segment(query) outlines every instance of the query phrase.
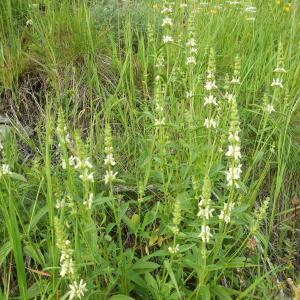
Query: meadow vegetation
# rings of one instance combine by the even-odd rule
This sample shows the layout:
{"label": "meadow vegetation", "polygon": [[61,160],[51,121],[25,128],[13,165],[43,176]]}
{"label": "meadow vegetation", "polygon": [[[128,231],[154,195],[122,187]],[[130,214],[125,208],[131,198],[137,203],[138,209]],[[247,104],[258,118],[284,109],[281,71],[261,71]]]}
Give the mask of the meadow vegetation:
{"label": "meadow vegetation", "polygon": [[0,295],[0,299],[109,299],[113,300],[148,299],[170,300],[174,299],[300,299],[299,277],[300,263],[299,195],[300,155],[300,12],[299,1],[269,0],[238,1],[154,0],[0,0]]}

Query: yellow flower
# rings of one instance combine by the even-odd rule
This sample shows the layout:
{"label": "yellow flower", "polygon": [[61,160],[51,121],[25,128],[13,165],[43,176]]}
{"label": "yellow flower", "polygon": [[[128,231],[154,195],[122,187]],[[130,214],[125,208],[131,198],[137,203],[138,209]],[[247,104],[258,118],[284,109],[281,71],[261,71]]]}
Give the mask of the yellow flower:
{"label": "yellow flower", "polygon": [[155,10],[158,9],[158,4],[154,3],[156,4],[153,4],[152,8]]}
{"label": "yellow flower", "polygon": [[212,8],[210,11],[212,15],[216,15],[217,13],[217,9],[216,8]]}
{"label": "yellow flower", "polygon": [[285,5],[283,9],[285,11],[283,12],[289,13],[290,11],[290,5],[288,4],[286,5]]}
{"label": "yellow flower", "polygon": [[281,4],[281,0],[276,0],[276,4],[279,5]]}

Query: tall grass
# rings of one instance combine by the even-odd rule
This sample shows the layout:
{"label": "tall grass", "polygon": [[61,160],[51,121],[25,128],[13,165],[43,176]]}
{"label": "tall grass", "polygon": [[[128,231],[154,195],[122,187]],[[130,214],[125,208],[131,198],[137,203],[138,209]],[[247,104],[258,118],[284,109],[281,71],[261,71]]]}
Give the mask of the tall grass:
{"label": "tall grass", "polygon": [[21,1],[5,0],[0,3],[0,139],[1,143],[0,194],[0,299],[270,299],[287,299],[296,296],[299,272],[299,169],[300,165],[299,88],[300,62],[298,34],[300,28],[299,5],[297,1],[187,1],[48,1]]}

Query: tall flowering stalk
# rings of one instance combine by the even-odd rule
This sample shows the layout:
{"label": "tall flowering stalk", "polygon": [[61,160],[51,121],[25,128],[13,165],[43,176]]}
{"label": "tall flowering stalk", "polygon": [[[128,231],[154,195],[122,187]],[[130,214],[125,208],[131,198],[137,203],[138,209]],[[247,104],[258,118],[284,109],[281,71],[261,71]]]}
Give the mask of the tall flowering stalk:
{"label": "tall flowering stalk", "polygon": [[274,76],[270,85],[270,87],[272,90],[271,97],[268,96],[267,91],[264,95],[262,101],[262,109],[264,116],[261,120],[258,132],[262,133],[261,134],[256,147],[256,152],[258,149],[263,143],[262,143],[265,136],[265,130],[267,126],[270,116],[278,111],[282,110],[285,106],[285,101],[280,100],[284,97],[284,80],[286,76],[287,70],[285,69],[283,45],[282,45],[281,41],[278,46],[276,66],[273,71]]}
{"label": "tall flowering stalk", "polygon": [[198,43],[197,42],[194,28],[195,26],[195,12],[190,12],[188,23],[188,37],[185,44],[185,51],[186,77],[186,98],[189,104],[189,108],[192,118],[194,114],[194,100],[196,91],[195,82],[195,78],[197,81],[197,77],[195,73],[195,67],[197,63]]}
{"label": "tall flowering stalk", "polygon": [[230,123],[228,140],[229,144],[226,154],[229,160],[228,165],[228,169],[226,172],[226,176],[227,184],[229,188],[240,188],[239,182],[242,172],[241,168],[242,166],[240,162],[241,158],[241,154],[240,137],[239,138],[240,130],[240,125],[238,112],[237,107],[235,96],[231,101],[230,116]]}
{"label": "tall flowering stalk", "polygon": [[236,55],[235,60],[234,70],[231,81],[230,82],[232,85],[236,87],[236,86],[240,85],[241,82],[240,75],[241,64],[239,55]]}
{"label": "tall flowering stalk", "polygon": [[108,122],[105,127],[105,147],[104,151],[106,155],[104,161],[104,165],[106,170],[105,172],[104,179],[104,183],[107,185],[111,186],[112,184],[116,179],[118,172],[114,172],[113,168],[116,164],[116,162],[114,158],[112,141],[111,128],[110,124]]}
{"label": "tall flowering stalk", "polygon": [[163,42],[164,44],[173,43],[174,41],[174,39],[172,33],[173,21],[172,16],[174,9],[173,11],[172,3],[171,3],[168,1],[164,1],[164,3],[161,13],[163,17],[162,23],[163,31]]}
{"label": "tall flowering stalk", "polygon": [[74,142],[71,138],[71,136],[68,132],[63,113],[60,109],[58,116],[56,132],[57,132],[58,142],[59,149],[61,157],[61,163],[62,169],[66,170],[70,180],[67,181],[67,184],[70,191],[72,190],[70,183],[75,170],[78,173],[84,189],[84,193],[83,197],[84,199],[83,203],[88,209],[92,209],[93,197],[93,186],[94,178],[93,165],[90,158],[86,154],[85,146],[82,141],[79,132],[75,133]]}
{"label": "tall flowering stalk", "polygon": [[206,81],[204,87],[205,92],[204,101],[204,107],[208,107],[206,116],[204,122],[204,126],[209,129],[213,128],[214,129],[217,127],[218,123],[215,112],[213,108],[218,105],[217,101],[216,92],[217,89],[215,76],[216,68],[215,53],[213,48],[211,48],[210,51],[207,72]]}
{"label": "tall flowering stalk", "polygon": [[180,201],[177,199],[176,199],[173,210],[173,223],[171,229],[174,236],[173,241],[173,245],[169,247],[168,246],[168,251],[169,251],[172,256],[178,252],[179,252],[179,244],[177,244],[177,237],[180,231],[179,226],[181,222],[182,218],[181,213]]}
{"label": "tall flowering stalk", "polygon": [[285,89],[284,88],[284,80],[286,76],[287,70],[285,69],[284,60],[284,52],[282,43],[281,40],[278,46],[276,67],[273,72],[274,74],[271,85],[271,86],[273,90],[272,102],[268,103],[265,109],[267,112],[271,113],[276,110],[276,106],[279,106],[279,97],[281,94],[281,90]]}
{"label": "tall flowering stalk", "polygon": [[[0,178],[1,180],[2,176],[9,175],[12,173],[9,165],[4,163],[0,167]],[[4,147],[1,140],[0,141],[0,159],[4,158],[3,157],[3,151]]]}
{"label": "tall flowering stalk", "polygon": [[214,216],[212,214],[214,210],[215,209],[211,208],[211,183],[209,178],[207,174],[204,179],[204,182],[202,190],[202,194],[201,199],[198,204],[198,211],[197,215],[201,220],[201,233],[200,231],[199,237],[202,241],[205,244],[209,242],[212,236],[209,225],[209,219]]}
{"label": "tall flowering stalk", "polygon": [[69,291],[67,292],[67,296],[69,300],[77,299],[81,299],[87,291],[86,284],[81,278],[78,282],[78,276],[75,267],[73,259],[73,255],[74,251],[71,246],[71,241],[67,239],[67,235],[60,220],[55,216],[54,223],[56,238],[56,245],[60,252],[60,276],[67,279],[71,283],[67,286],[69,287]]}
{"label": "tall flowering stalk", "polygon": [[213,216],[214,209],[211,206],[211,183],[207,174],[204,179],[202,190],[202,195],[198,204],[198,211],[197,215],[201,221],[201,227],[200,232],[198,236],[201,241],[201,245],[199,251],[200,256],[199,258],[201,262],[202,270],[198,274],[198,287],[201,287],[205,282],[206,273],[204,270],[206,269],[208,253],[207,252],[207,244],[209,243],[213,236],[210,225],[209,224],[210,220]]}
{"label": "tall flowering stalk", "polygon": [[164,111],[164,93],[162,85],[162,80],[160,75],[157,75],[155,79],[154,95],[155,113],[155,119],[154,124],[156,127],[160,127],[166,124],[165,116]]}

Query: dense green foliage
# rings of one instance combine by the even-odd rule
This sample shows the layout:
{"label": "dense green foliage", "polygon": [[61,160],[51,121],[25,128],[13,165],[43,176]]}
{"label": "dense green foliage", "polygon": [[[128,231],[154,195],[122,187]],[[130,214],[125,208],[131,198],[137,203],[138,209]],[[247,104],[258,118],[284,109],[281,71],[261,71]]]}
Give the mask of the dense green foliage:
{"label": "dense green foliage", "polygon": [[0,299],[108,299],[115,300],[138,299],[289,299],[296,293],[299,271],[299,226],[300,124],[299,120],[300,60],[300,9],[298,1],[264,0],[243,1],[145,0],[128,1],[74,0],[0,0]]}

